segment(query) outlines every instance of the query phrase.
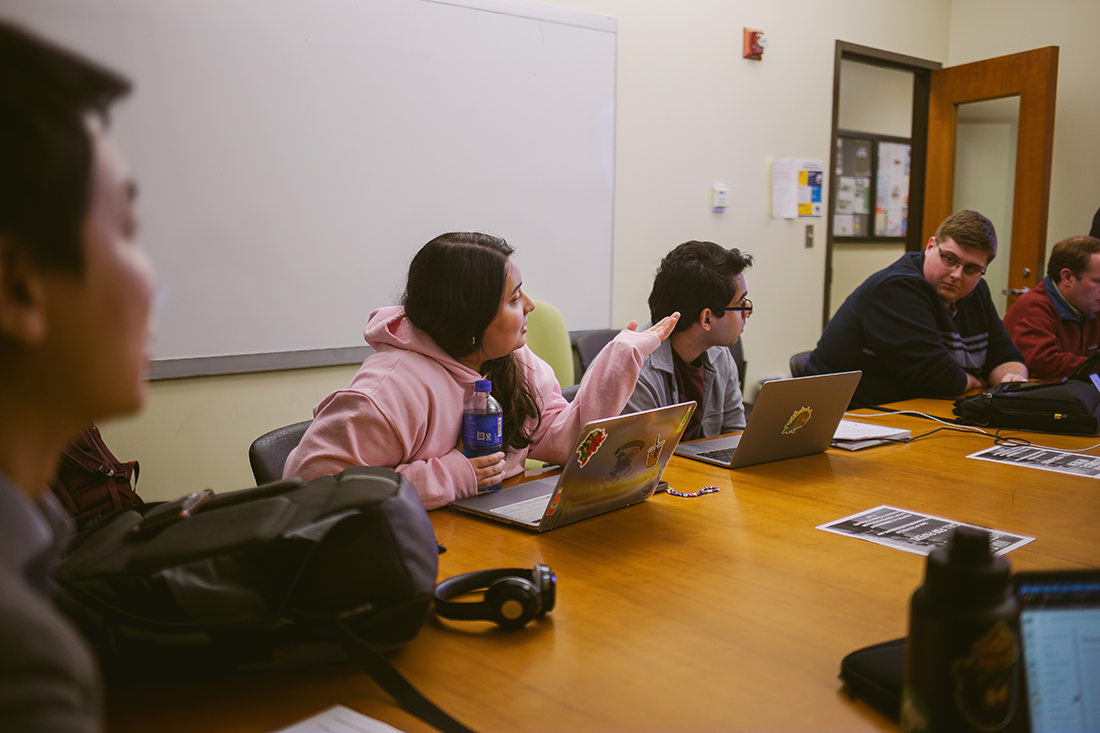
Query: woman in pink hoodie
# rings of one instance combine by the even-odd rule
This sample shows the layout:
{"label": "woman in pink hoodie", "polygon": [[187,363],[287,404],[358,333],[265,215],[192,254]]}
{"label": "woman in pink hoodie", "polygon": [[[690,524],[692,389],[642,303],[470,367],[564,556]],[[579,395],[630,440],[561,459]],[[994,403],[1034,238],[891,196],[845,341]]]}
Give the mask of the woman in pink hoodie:
{"label": "woman in pink hoodie", "polygon": [[[502,239],[478,233],[451,233],[435,238],[419,251],[411,263],[402,306],[380,308],[372,313],[365,331],[366,342],[377,352],[366,359],[347,387],[328,396],[314,410],[314,421],[285,464],[284,475],[310,479],[360,465],[388,466],[406,475],[430,510],[522,472],[527,457],[559,464],[564,463],[581,428],[586,422],[619,414],[632,393],[642,362],[672,332],[678,313],[639,334],[634,321],[615,338],[591,365],[572,404],[563,398],[552,368],[525,346],[527,315],[535,306],[522,289],[522,278],[511,247]],[[461,444],[462,411],[478,379],[492,379],[494,396],[503,407],[503,452],[475,458],[464,457]]]}

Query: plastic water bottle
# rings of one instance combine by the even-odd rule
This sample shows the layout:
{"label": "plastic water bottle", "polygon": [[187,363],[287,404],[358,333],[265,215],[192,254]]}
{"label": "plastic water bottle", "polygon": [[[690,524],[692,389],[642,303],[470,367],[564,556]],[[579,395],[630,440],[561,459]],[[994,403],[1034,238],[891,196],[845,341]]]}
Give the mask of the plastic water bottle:
{"label": "plastic water bottle", "polygon": [[[500,452],[502,448],[502,407],[491,395],[492,384],[491,380],[477,380],[475,384],[475,392],[465,404],[463,414],[463,434],[464,456],[471,458]],[[494,491],[501,488],[500,482],[479,491]]]}
{"label": "plastic water bottle", "polygon": [[1026,705],[1022,693],[1019,630],[1019,610],[1010,585],[1010,566],[1005,558],[992,556],[988,531],[959,526],[946,549],[937,548],[928,556],[925,582],[912,597],[900,728],[906,733],[922,733],[934,731],[1004,733],[1028,730]]}

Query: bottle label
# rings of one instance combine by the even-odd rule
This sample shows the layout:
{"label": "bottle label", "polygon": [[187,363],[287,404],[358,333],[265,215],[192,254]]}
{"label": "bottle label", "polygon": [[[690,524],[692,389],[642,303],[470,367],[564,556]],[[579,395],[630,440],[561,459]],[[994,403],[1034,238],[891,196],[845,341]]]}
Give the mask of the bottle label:
{"label": "bottle label", "polygon": [[906,686],[903,691],[900,719],[900,727],[903,733],[925,733],[931,730],[931,720],[927,706],[911,688]]}
{"label": "bottle label", "polygon": [[955,702],[958,709],[975,730],[988,731],[999,731],[1006,727],[1015,715],[1017,700],[1019,696],[1016,668],[1019,652],[1015,636],[1003,621],[999,621],[983,636],[973,643],[968,657],[955,659],[950,670],[955,683]]}
{"label": "bottle label", "polygon": [[463,421],[463,439],[465,448],[479,448],[502,445],[502,415],[472,415],[466,414]]}

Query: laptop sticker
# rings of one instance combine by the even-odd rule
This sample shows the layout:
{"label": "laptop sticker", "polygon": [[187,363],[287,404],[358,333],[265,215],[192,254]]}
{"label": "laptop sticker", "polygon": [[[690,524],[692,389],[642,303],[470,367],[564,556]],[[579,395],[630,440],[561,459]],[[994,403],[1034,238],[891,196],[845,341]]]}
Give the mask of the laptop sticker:
{"label": "laptop sticker", "polygon": [[784,436],[793,434],[808,423],[812,415],[812,408],[806,407],[802,407],[801,409],[792,414],[792,415],[781,432]]}
{"label": "laptop sticker", "polygon": [[646,446],[643,440],[633,440],[621,446],[615,450],[616,462],[615,466],[605,475],[605,481],[609,483],[613,482],[625,475],[629,473],[631,464],[634,458]]}
{"label": "laptop sticker", "polygon": [[546,511],[546,516],[550,516],[554,514],[560,501],[562,490],[559,486],[550,502]]}
{"label": "laptop sticker", "polygon": [[653,468],[658,462],[666,442],[662,440],[660,434],[656,435],[654,446],[648,449],[647,454],[646,468],[649,469]]}
{"label": "laptop sticker", "polygon": [[677,429],[676,434],[679,435],[683,433],[690,418],[692,411],[688,410],[683,416]]}
{"label": "laptop sticker", "polygon": [[585,438],[577,449],[578,461],[579,466],[583,468],[588,462],[598,451],[606,439],[608,432],[600,427],[590,432]]}

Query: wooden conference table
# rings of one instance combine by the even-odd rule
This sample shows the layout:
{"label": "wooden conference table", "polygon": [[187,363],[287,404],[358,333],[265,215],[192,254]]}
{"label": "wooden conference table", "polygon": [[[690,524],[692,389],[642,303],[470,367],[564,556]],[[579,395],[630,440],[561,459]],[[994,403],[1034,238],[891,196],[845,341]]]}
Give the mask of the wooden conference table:
{"label": "wooden conference table", "polygon": [[[844,694],[837,677],[841,657],[857,648],[906,634],[909,597],[923,579],[924,557],[814,529],[817,525],[884,504],[1038,538],[1008,556],[1017,570],[1100,566],[1100,481],[965,458],[993,444],[987,437],[941,431],[913,443],[882,446],[853,453],[832,449],[824,454],[730,471],[675,457],[664,476],[680,492],[714,484],[721,491],[691,499],[659,494],[648,502],[539,535],[443,510],[430,514],[440,540],[449,550],[440,557],[441,577],[484,568],[551,565],[559,577],[557,607],[545,620],[513,634],[483,624],[428,621],[417,639],[390,658],[419,689],[463,723],[478,731],[897,730],[896,724]],[[108,731],[270,732],[339,703],[408,731],[431,729],[396,706],[367,675],[349,664],[172,687],[138,685],[109,691]],[[1027,435],[1036,443],[1079,450],[1098,442],[1092,437]],[[936,425],[923,419],[892,415],[868,419],[924,433]],[[948,417],[950,402],[923,400],[903,404]]]}

